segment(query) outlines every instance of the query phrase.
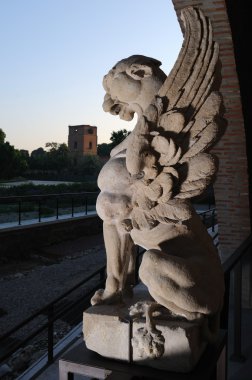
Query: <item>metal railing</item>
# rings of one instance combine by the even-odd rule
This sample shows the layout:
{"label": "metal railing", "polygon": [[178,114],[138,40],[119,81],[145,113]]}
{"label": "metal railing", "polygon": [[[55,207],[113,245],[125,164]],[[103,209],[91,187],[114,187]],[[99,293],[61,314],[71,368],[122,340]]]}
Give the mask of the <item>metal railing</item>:
{"label": "metal railing", "polygon": [[87,216],[89,207],[95,205],[98,194],[98,192],[80,192],[78,193],[72,193],[50,194],[41,195],[0,197],[0,205],[2,209],[2,214],[11,214],[7,207],[11,207],[11,213],[16,215],[16,220],[11,220],[17,222],[19,226],[22,225],[23,220],[22,215],[26,210],[31,210],[29,219],[32,220],[36,219],[39,223],[43,221],[43,218],[50,216],[58,220],[62,212],[66,215],[75,216],[78,208],[78,213],[82,212]]}
{"label": "metal railing", "polygon": [[[251,254],[252,246],[252,236],[251,233],[248,237],[222,265],[225,277],[225,292],[224,303],[222,311],[221,320],[221,327],[229,330],[229,306],[230,290],[231,276],[233,272],[233,283],[234,295],[233,293],[234,301],[233,312],[234,326],[233,330],[234,344],[234,351],[231,356],[231,360],[243,362],[245,358],[242,353],[241,331],[242,317],[242,262],[246,254],[249,253]],[[252,258],[250,255],[250,262]]]}
{"label": "metal railing", "polygon": [[197,213],[201,218],[204,225],[209,228],[210,226],[211,228],[213,233],[215,231],[215,227],[217,222],[216,215],[216,208],[211,208],[205,211]]}
{"label": "metal railing", "polygon": [[[99,288],[104,287],[105,281],[106,266],[100,268],[66,292],[19,324],[0,337],[0,346],[3,347],[11,336],[37,318],[46,315],[45,320],[38,328],[31,332],[23,339],[9,346],[5,350],[0,356],[0,362],[4,361],[17,351],[19,348],[23,347],[42,332],[46,330],[47,338],[47,359],[48,365],[54,361],[54,331],[55,322],[65,317],[67,313],[71,312],[75,314],[77,323],[81,321],[82,312],[89,304],[89,300],[92,294]],[[241,292],[242,270],[242,260],[244,256],[252,247],[252,235],[250,235],[236,251],[231,256],[228,260],[223,263],[226,290],[224,300],[224,304],[221,316],[221,328],[229,329],[228,319],[229,315],[230,280],[232,271],[234,272],[234,320],[234,327],[232,332],[234,335],[234,352],[231,359],[240,361],[244,360],[241,350]],[[72,301],[67,303],[64,307],[60,306],[60,302],[75,291],[94,279],[99,276],[94,285],[89,287],[88,291],[84,292]],[[138,269],[140,265],[142,255],[145,251],[138,248],[136,263],[136,283],[138,280]],[[76,316],[76,307],[79,311]]]}
{"label": "metal railing", "polygon": [[[47,355],[49,364],[53,362],[54,357],[53,353],[54,341],[54,325],[56,321],[66,316],[69,312],[74,313],[74,320],[78,322],[80,321],[83,310],[88,307],[91,295],[99,288],[104,287],[105,281],[105,275],[106,267],[104,265],[67,291],[42,308],[4,334],[0,338],[0,347],[6,346],[6,348],[0,355],[0,363],[8,358],[19,349],[25,346],[29,342],[44,331],[47,331]],[[8,342],[9,338],[15,334],[23,328],[36,320],[38,320],[39,327],[28,333],[24,338],[19,341],[9,345]],[[75,291],[82,287],[97,276],[99,277],[93,286],[89,286],[89,289],[84,294],[82,293],[71,302],[67,302],[65,306],[61,307],[60,302]],[[76,314],[76,308],[79,309],[81,305],[78,316]],[[43,320],[41,322],[41,316]]]}

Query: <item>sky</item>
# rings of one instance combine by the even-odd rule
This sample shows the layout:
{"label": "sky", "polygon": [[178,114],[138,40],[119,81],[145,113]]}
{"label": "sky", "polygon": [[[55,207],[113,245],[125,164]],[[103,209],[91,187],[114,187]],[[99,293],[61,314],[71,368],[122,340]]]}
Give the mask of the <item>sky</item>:
{"label": "sky", "polygon": [[132,130],[136,121],[126,122],[103,111],[102,104],[105,92],[102,86],[103,76],[120,60],[134,54],[140,54],[155,58],[162,62],[161,68],[168,74],[176,60],[182,43],[182,35],[171,0],[90,0],[0,0],[0,44],[1,48],[0,71],[0,127],[6,134],[6,140],[19,149],[33,150],[45,146],[46,142],[67,143],[68,125],[87,124],[98,127],[98,143],[108,142],[112,131],[124,128]]}

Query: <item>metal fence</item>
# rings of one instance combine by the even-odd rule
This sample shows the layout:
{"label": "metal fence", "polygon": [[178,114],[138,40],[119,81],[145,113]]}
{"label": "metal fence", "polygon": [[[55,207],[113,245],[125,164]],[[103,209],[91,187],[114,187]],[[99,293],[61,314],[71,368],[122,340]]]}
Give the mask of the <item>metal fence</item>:
{"label": "metal fence", "polygon": [[97,192],[83,192],[79,193],[73,193],[51,194],[42,195],[20,196],[0,197],[0,217],[1,215],[0,223],[15,222],[20,226],[24,220],[35,220],[40,223],[46,218],[50,217],[55,220],[57,220],[63,215],[67,215],[71,217],[77,216],[79,214],[87,215],[91,211],[95,209],[96,200],[99,193]]}
{"label": "metal fence", "polygon": [[[89,300],[92,294],[99,288],[104,287],[106,275],[106,267],[103,266],[94,272],[49,304],[42,308],[18,325],[0,337],[0,345],[1,349],[0,358],[0,363],[5,361],[19,349],[24,347],[41,333],[45,334],[47,345],[45,349],[47,353],[47,364],[52,363],[55,359],[54,355],[55,335],[57,328],[57,322],[66,318],[71,321],[71,325],[78,324],[82,319],[82,311],[89,306]],[[225,277],[225,282],[226,290],[224,300],[224,304],[221,316],[221,327],[227,330],[231,330],[228,322],[230,310],[229,304],[230,298],[230,288],[231,274],[234,282],[233,287],[234,288],[233,299],[234,306],[232,312],[234,315],[234,326],[231,332],[234,337],[234,352],[231,359],[240,361],[244,358],[242,354],[241,329],[241,314],[242,310],[241,299],[242,271],[242,262],[245,255],[251,252],[252,244],[252,235],[250,235],[236,251],[232,254],[228,260],[223,263],[223,269]],[[17,341],[11,341],[11,337],[15,336],[19,331],[28,326],[32,322],[34,329],[28,328],[29,332],[22,338]],[[138,280],[138,270],[141,260],[141,256],[145,252],[138,247],[136,266],[136,280]],[[210,214],[210,219],[215,222],[213,208],[201,214]],[[208,219],[206,215],[205,221]]]}
{"label": "metal fence", "polygon": [[[70,312],[73,323],[78,324],[82,318],[82,312],[89,304],[90,296],[99,288],[104,287],[107,267],[103,266],[49,304],[42,308],[18,325],[0,337],[0,346],[3,348],[0,357],[0,362],[4,362],[8,358],[21,347],[25,347],[25,345],[41,333],[45,331],[47,338],[47,364],[54,362],[55,327],[56,321],[64,319]],[[234,307],[233,311],[234,315],[234,328],[232,333],[234,334],[234,352],[232,356],[233,360],[241,360],[243,357],[241,350],[241,292],[242,270],[242,262],[244,255],[252,248],[252,234],[244,242],[223,265],[226,289],[224,301],[224,305],[221,316],[221,327],[229,330],[228,319],[229,315],[230,281],[231,273],[234,272]],[[39,323],[35,324],[36,328],[32,330],[29,329],[29,333],[22,339],[17,342],[10,344],[9,339],[23,328],[39,318]],[[141,257],[145,250],[140,251],[138,246],[136,265],[136,276],[141,261]],[[70,301],[66,298],[74,293],[77,290],[81,290],[79,294]],[[91,283],[86,290],[82,288],[90,282]],[[62,304],[62,300],[68,301]]]}

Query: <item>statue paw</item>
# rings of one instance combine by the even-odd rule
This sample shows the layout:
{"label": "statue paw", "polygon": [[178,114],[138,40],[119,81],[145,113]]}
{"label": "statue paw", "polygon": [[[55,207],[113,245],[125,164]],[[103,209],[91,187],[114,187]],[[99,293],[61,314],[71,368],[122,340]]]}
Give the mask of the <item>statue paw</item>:
{"label": "statue paw", "polygon": [[122,301],[122,295],[121,291],[110,293],[112,292],[107,292],[106,289],[99,289],[94,295],[91,299],[91,304],[92,306],[96,305],[107,304],[107,305],[114,304],[118,303]]}

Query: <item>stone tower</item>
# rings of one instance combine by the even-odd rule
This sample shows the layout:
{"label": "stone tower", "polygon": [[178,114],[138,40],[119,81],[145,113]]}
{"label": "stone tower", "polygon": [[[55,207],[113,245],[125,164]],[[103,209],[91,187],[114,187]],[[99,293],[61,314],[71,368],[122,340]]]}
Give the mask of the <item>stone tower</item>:
{"label": "stone tower", "polygon": [[76,160],[86,155],[97,155],[97,127],[88,125],[78,125],[76,126],[69,126],[68,145],[70,152],[75,158]]}

